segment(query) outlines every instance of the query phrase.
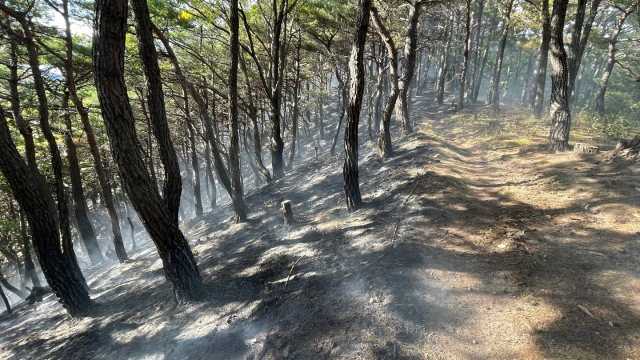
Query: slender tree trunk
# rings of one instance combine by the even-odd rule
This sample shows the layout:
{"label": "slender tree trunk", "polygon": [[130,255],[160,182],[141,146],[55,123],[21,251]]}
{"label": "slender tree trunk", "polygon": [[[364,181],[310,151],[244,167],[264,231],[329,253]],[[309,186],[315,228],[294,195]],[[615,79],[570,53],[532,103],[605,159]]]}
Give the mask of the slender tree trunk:
{"label": "slender tree trunk", "polygon": [[370,16],[370,10],[372,10],[372,0],[360,0],[359,3],[356,23],[357,25],[355,38],[352,46],[349,64],[350,77],[350,91],[349,104],[347,112],[347,122],[345,130],[344,146],[345,150],[345,159],[343,169],[345,200],[348,210],[353,211],[361,207],[362,202],[359,185],[358,154],[358,131],[359,119],[365,83],[364,64],[364,51]]}
{"label": "slender tree trunk", "polygon": [[230,30],[230,54],[231,58],[230,62],[229,79],[228,83],[229,93],[229,167],[231,178],[232,198],[234,213],[234,222],[239,223],[247,221],[246,206],[243,199],[243,190],[241,176],[240,154],[239,131],[238,88],[237,84],[239,52],[239,41],[238,37],[239,29],[238,0],[230,0],[230,14],[229,18]]}
{"label": "slender tree trunk", "polygon": [[78,158],[76,146],[73,137],[73,130],[71,122],[71,117],[68,110],[69,92],[65,91],[63,100],[64,118],[66,126],[65,142],[67,149],[67,160],[69,164],[72,194],[74,202],[74,213],[78,226],[81,237],[92,264],[96,265],[103,261],[103,257],[92,225],[86,210],[86,200],[83,192],[82,179]]}
{"label": "slender tree trunk", "polygon": [[523,106],[527,103],[530,80],[531,80],[532,76],[531,72],[532,72],[534,61],[533,55],[529,55],[527,68],[526,73],[526,77],[525,81],[520,100],[520,104]]}
{"label": "slender tree trunk", "polygon": [[408,92],[414,76],[416,60],[416,56],[418,45],[418,26],[421,8],[422,4],[422,0],[412,0],[407,4],[409,8],[408,22],[404,38],[404,54],[405,60],[401,75],[398,81],[399,94],[397,103],[395,104],[396,108],[396,116],[397,120],[401,125],[405,133],[409,133],[413,132],[410,121],[410,114],[408,108]]}
{"label": "slender tree trunk", "polygon": [[301,60],[300,53],[302,45],[302,31],[303,30],[299,29],[298,34],[298,41],[296,47],[295,72],[293,95],[293,106],[291,118],[292,120],[292,138],[291,149],[287,161],[286,168],[291,170],[295,154],[298,131],[299,103],[300,81],[300,66]]}
{"label": "slender tree trunk", "polygon": [[469,59],[469,55],[471,51],[471,36],[470,36],[472,24],[471,0],[466,0],[466,20],[465,37],[463,57],[464,58],[462,67],[460,88],[459,97],[459,110],[464,108],[465,93],[466,77]]}
{"label": "slender tree trunk", "polygon": [[[330,150],[330,156],[333,156],[335,153],[335,148],[337,141],[341,128],[342,123],[347,110],[348,94],[348,90],[345,84],[338,75],[338,71],[336,68],[336,75],[338,79],[339,83],[339,91],[341,102],[341,111],[336,129],[334,135],[332,143]],[[349,79],[346,80],[349,81]]]}
{"label": "slender tree trunk", "polygon": [[391,116],[399,93],[398,76],[397,72],[398,64],[398,56],[394,41],[390,33],[381,21],[377,9],[372,6],[371,11],[372,18],[374,25],[387,48],[390,63],[389,67],[390,71],[391,92],[387,103],[382,114],[380,136],[378,144],[379,153],[382,158],[386,158],[392,155],[392,145],[390,131],[390,126]]}
{"label": "slender tree trunk", "polygon": [[28,293],[17,288],[10,284],[8,280],[4,277],[4,276],[1,271],[0,274],[0,284],[1,284],[9,291],[13,293],[19,297],[24,300],[29,294]]}
{"label": "slender tree trunk", "polygon": [[13,117],[17,127],[25,142],[25,150],[27,161],[30,167],[37,170],[35,145],[33,135],[33,131],[28,122],[23,118],[20,102],[20,97],[18,87],[18,63],[18,46],[17,39],[10,41],[10,62],[8,66],[10,71],[9,78],[10,100]]}
{"label": "slender tree trunk", "polygon": [[578,0],[578,9],[572,33],[571,43],[568,49],[569,83],[568,85],[569,97],[569,101],[570,105],[574,103],[574,98],[576,97],[575,84],[576,79],[587,44],[595,17],[596,17],[601,0],[592,0],[590,10],[589,16],[583,28],[582,25],[584,21],[586,6],[586,0]]}
{"label": "slender tree trunk", "polygon": [[[20,155],[12,141],[7,123],[2,108],[0,108],[0,169],[7,180],[17,200],[27,216],[33,236],[33,244],[45,277],[50,286],[65,308],[73,316],[81,315],[88,310],[92,303],[90,299],[83,279],[78,278],[75,269],[61,250],[58,216],[55,203],[49,191],[48,186],[44,178],[37,170],[29,168]],[[4,10],[4,5],[0,4],[0,10]]]}
{"label": "slender tree trunk", "polygon": [[534,87],[532,89],[534,116],[541,118],[543,114],[544,104],[544,97],[546,82],[548,55],[550,49],[551,33],[551,19],[549,15],[549,0],[542,0],[542,17],[543,21],[542,28],[542,39],[540,49],[539,61],[537,71],[537,79],[534,83]]}
{"label": "slender tree trunk", "polygon": [[199,217],[203,215],[203,208],[201,190],[200,168],[196,148],[196,139],[194,127],[190,114],[189,97],[186,89],[183,85],[183,95],[185,116],[189,135],[189,140],[191,155],[192,180],[193,184],[194,203],[196,214]]}
{"label": "slender tree trunk", "polygon": [[568,0],[555,0],[553,4],[553,9],[551,23],[551,39],[549,47],[551,55],[552,74],[551,78],[552,82],[552,86],[550,112],[550,117],[551,127],[549,137],[549,149],[553,151],[566,151],[569,147],[568,143],[571,123],[571,117],[570,110],[568,106],[568,95],[567,91],[568,81],[568,75],[567,58],[563,42],[563,31],[566,13],[567,12]]}
{"label": "slender tree trunk", "polygon": [[503,29],[499,43],[498,52],[496,58],[496,68],[492,84],[493,84],[491,104],[492,104],[492,108],[495,113],[499,113],[500,109],[500,82],[504,52],[510,26],[509,24],[511,11],[513,6],[514,0],[509,0],[507,7],[504,12],[502,17]]}
{"label": "slender tree trunk", "polygon": [[453,16],[452,14],[449,22],[449,26],[445,28],[445,34],[447,34],[447,40],[442,53],[442,58],[440,67],[438,73],[437,77],[436,92],[436,101],[438,105],[442,105],[444,100],[445,85],[448,68],[449,65],[448,58],[449,49],[452,41],[453,33]]}
{"label": "slender tree trunk", "polygon": [[635,9],[631,7],[631,10],[622,13],[617,22],[617,24],[609,41],[607,59],[607,63],[598,88],[598,92],[596,96],[596,103],[595,107],[597,112],[600,114],[605,114],[605,94],[607,89],[608,81],[611,75],[616,62],[616,47],[618,40],[617,40],[623,28],[625,22],[627,18]]}
{"label": "slender tree trunk", "polygon": [[252,127],[254,147],[254,156],[257,167],[265,183],[271,182],[271,175],[267,168],[264,165],[262,157],[262,144],[259,127],[257,122],[258,114],[254,101],[252,91],[252,86],[249,81],[249,77],[245,61],[242,55],[239,59],[240,67],[244,75],[248,95],[247,98],[249,103],[248,106],[248,116],[251,121]]}
{"label": "slender tree trunk", "polygon": [[124,55],[127,24],[127,0],[98,0],[95,4],[95,11],[93,53],[93,70],[97,92],[113,157],[118,167],[120,176],[128,196],[155,244],[164,265],[165,277],[172,283],[174,298],[179,302],[201,298],[203,292],[202,280],[193,254],[186,239],[180,230],[174,215],[158,192],[145,167],[142,148],[136,136],[135,124],[124,81]]}

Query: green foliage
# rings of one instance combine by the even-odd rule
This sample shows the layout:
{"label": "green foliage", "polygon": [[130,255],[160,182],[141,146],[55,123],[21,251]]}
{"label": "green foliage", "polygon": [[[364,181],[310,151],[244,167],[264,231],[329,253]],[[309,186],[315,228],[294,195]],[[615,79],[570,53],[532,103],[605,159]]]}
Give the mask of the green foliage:
{"label": "green foliage", "polygon": [[618,139],[629,136],[632,126],[632,125],[628,118],[624,115],[611,113],[611,114],[598,115],[594,116],[592,125],[593,129],[605,135],[610,139]]}

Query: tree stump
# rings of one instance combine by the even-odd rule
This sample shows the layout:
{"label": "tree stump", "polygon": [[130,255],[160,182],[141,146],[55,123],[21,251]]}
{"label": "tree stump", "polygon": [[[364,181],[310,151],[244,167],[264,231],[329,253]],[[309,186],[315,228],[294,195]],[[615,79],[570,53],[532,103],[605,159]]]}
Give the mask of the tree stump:
{"label": "tree stump", "polygon": [[291,202],[287,200],[288,201],[283,201],[281,204],[281,208],[284,220],[284,224],[288,226],[292,225],[294,221],[291,204]]}
{"label": "tree stump", "polygon": [[576,143],[574,146],[574,153],[577,154],[594,154],[599,153],[599,148],[596,146],[591,145],[583,143]]}

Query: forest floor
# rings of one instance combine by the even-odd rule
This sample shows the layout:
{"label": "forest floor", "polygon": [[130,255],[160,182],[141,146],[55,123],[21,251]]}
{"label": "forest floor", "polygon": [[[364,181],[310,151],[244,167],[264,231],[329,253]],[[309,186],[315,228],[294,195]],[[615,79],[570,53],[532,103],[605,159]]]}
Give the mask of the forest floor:
{"label": "forest floor", "polygon": [[[150,242],[127,263],[87,271],[96,306],[90,317],[71,320],[51,295],[36,305],[18,307],[13,315],[0,315],[0,358],[7,359],[512,359],[640,359],[640,167],[630,160],[605,161],[605,155],[579,156],[570,153],[552,154],[545,151],[546,129],[516,110],[507,109],[495,120],[485,106],[457,112],[441,106],[414,113],[415,133],[394,138],[395,156],[380,162],[371,141],[361,145],[360,180],[365,208],[352,213],[345,210],[342,186],[342,162],[339,156],[302,162],[282,180],[266,185],[246,197],[251,216],[247,224],[233,225],[228,205],[183,225],[194,250],[209,294],[205,301],[175,308],[157,256]],[[292,201],[296,223],[289,228],[283,226],[279,208],[283,199]],[[585,140],[612,149],[613,141],[597,142],[578,130],[571,140]]]}

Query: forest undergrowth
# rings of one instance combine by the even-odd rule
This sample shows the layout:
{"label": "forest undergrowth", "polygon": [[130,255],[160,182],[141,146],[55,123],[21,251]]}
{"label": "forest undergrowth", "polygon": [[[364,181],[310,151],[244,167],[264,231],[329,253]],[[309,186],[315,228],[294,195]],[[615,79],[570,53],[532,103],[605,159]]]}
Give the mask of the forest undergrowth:
{"label": "forest undergrowth", "polygon": [[[360,146],[360,180],[365,208],[349,213],[344,206],[341,156],[329,157],[325,142],[319,159],[307,158],[284,177],[246,195],[249,222],[235,225],[229,204],[182,224],[200,267],[208,296],[204,301],[176,307],[153,243],[144,241],[128,263],[90,270],[86,275],[96,306],[91,316],[72,320],[51,294],[41,304],[16,306],[13,315],[0,315],[0,359],[108,359],[497,359],[640,359],[640,227],[640,182],[636,163],[623,159],[607,162],[604,154],[581,156],[570,153],[552,154],[545,151],[548,129],[525,112],[505,107],[497,118],[488,107],[472,107],[460,112],[441,106],[414,113],[416,132],[395,140],[396,153],[382,162],[371,142]],[[580,141],[589,141],[605,150],[614,148],[611,141],[598,140],[579,127],[571,135]],[[279,205],[285,200],[292,201],[295,223],[284,227]]]}

